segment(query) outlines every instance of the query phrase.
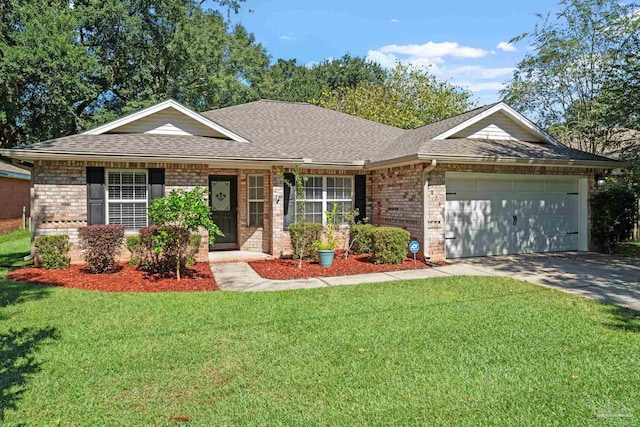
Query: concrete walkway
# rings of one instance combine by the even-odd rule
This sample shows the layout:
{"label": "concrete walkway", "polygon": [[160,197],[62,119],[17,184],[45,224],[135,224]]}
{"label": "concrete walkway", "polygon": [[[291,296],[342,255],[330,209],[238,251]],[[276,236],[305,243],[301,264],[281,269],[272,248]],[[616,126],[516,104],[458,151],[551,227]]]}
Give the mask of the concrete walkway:
{"label": "concrete walkway", "polygon": [[491,275],[505,276],[611,304],[640,311],[640,259],[607,255],[595,253],[573,252],[534,254],[526,254],[472,258],[458,261],[453,265],[475,269]]}
{"label": "concrete walkway", "polygon": [[435,277],[467,275],[493,275],[470,266],[454,265],[427,269],[365,274],[345,276],[287,280],[275,280],[265,279],[260,276],[245,262],[235,262],[231,263],[210,263],[217,284],[222,290],[235,291],[272,291],[336,286],[415,279],[423,279]]}
{"label": "concrete walkway", "polygon": [[428,269],[331,277],[289,280],[271,280],[262,278],[245,262],[219,263],[211,263],[211,267],[216,280],[221,289],[233,291],[270,291],[337,286],[390,281],[451,276],[505,276],[611,304],[640,311],[640,260],[592,253],[527,254],[464,259],[447,266]]}

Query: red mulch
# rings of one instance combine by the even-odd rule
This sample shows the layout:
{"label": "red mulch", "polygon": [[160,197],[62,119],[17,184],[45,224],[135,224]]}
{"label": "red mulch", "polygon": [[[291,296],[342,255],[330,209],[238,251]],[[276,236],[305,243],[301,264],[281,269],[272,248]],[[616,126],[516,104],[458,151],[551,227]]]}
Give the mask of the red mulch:
{"label": "red mulch", "polygon": [[33,267],[17,269],[8,274],[5,278],[16,281],[27,282],[51,286],[110,292],[156,292],[209,291],[220,290],[215,282],[208,263],[201,262],[187,268],[180,281],[175,280],[175,276],[163,277],[159,275],[150,275],[132,266],[125,264],[119,264],[116,272],[108,274],[92,274],[85,272],[84,266],[74,265],[67,269],[57,270],[49,270]]}
{"label": "red mulch", "polygon": [[277,259],[257,261],[248,263],[262,278],[280,280],[319,277],[337,276],[396,271],[404,270],[423,269],[431,267],[418,260],[414,263],[413,258],[408,258],[404,260],[402,264],[395,265],[383,264],[372,264],[370,254],[356,255],[350,255],[347,260],[343,259],[341,253],[336,253],[332,267],[321,267],[317,261],[303,261],[302,269],[297,267],[298,262],[292,259]]}

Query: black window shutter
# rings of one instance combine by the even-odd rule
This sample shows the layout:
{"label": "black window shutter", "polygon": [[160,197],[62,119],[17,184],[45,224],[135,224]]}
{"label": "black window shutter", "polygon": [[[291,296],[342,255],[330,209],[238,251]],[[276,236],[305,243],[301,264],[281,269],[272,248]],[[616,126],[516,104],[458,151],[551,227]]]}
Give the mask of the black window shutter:
{"label": "black window shutter", "polygon": [[87,225],[105,224],[105,169],[102,167],[86,167],[87,181]]}
{"label": "black window shutter", "polygon": [[165,196],[165,168],[151,168],[148,170],[149,178],[149,190],[148,194],[149,198],[149,205],[157,198]]}
{"label": "black window shutter", "polygon": [[285,181],[283,185],[284,185],[284,230],[288,230],[290,224],[294,222],[295,210],[295,193],[292,193],[292,189],[288,183],[295,185],[295,175],[292,173],[285,173],[284,176]]}
{"label": "black window shutter", "polygon": [[354,207],[358,209],[359,213],[358,217],[356,218],[356,222],[360,222],[367,216],[366,207],[366,175],[355,175],[355,205]]}

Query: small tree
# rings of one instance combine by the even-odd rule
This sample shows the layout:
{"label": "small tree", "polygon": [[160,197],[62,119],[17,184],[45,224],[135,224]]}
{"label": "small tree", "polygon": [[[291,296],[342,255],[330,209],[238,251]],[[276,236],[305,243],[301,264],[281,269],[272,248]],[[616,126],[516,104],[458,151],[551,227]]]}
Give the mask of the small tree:
{"label": "small tree", "polygon": [[[294,216],[294,224],[303,224],[305,221],[305,193],[303,177],[300,173],[300,169],[298,164],[295,164],[290,172],[294,175],[294,182],[290,182],[285,176],[284,172],[281,168],[277,168],[276,172],[283,181],[295,194],[295,198],[296,210]],[[292,244],[294,251],[294,257],[298,262],[298,268],[302,268],[302,260],[304,259],[306,250],[304,244]],[[305,239],[307,236],[300,236],[301,239]]]}
{"label": "small tree", "polygon": [[176,278],[180,281],[180,273],[190,247],[190,232],[197,232],[200,227],[207,230],[209,234],[209,242],[213,243],[216,236],[224,236],[217,225],[211,220],[209,207],[205,200],[207,191],[199,186],[190,191],[180,189],[172,190],[168,196],[155,199],[149,208],[149,219],[161,228],[154,240],[155,250],[159,252],[168,251],[170,247],[174,253],[176,265]]}

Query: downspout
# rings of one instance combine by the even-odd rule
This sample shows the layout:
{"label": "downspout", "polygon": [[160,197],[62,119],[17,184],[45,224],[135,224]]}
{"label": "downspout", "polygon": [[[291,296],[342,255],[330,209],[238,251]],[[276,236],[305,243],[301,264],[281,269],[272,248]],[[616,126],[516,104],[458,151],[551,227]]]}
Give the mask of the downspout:
{"label": "downspout", "polygon": [[432,159],[431,164],[424,169],[423,174],[423,255],[425,260],[430,258],[429,250],[428,233],[428,228],[429,224],[428,217],[429,194],[428,190],[429,184],[429,173],[435,169],[437,165],[436,159]]}

